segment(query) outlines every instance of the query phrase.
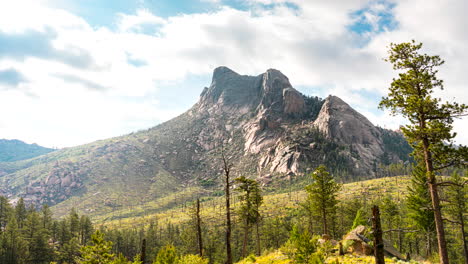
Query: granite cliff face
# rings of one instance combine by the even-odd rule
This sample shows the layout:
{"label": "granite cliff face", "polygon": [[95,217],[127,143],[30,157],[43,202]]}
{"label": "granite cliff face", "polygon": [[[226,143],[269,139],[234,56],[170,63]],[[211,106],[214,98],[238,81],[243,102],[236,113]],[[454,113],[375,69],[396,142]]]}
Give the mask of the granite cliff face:
{"label": "granite cliff face", "polygon": [[271,69],[257,76],[240,75],[226,67],[219,67],[214,70],[211,86],[203,89],[198,102],[184,114],[148,130],[69,149],[62,150],[21,163],[5,164],[0,163],[0,169],[8,167],[8,173],[0,176],[1,191],[12,197],[23,196],[33,203],[48,203],[60,208],[67,208],[81,204],[85,208],[91,204],[100,204],[100,211],[127,205],[136,200],[142,204],[189,186],[201,186],[206,189],[220,185],[221,166],[219,161],[221,148],[235,166],[233,177],[242,175],[257,178],[267,185],[286,178],[300,178],[322,163],[340,177],[350,179],[356,176],[370,177],[384,153],[387,160],[398,161],[400,156],[386,148],[381,129],[375,126],[338,97],[330,96],[324,100],[317,97],[305,96],[292,87],[287,77],[277,70]]}
{"label": "granite cliff face", "polygon": [[326,137],[340,144],[352,146],[353,150],[357,152],[358,158],[353,159],[356,168],[361,167],[363,172],[371,171],[373,163],[379,160],[377,158],[382,156],[384,152],[384,148],[381,131],[376,127],[365,117],[356,111],[341,99],[335,96],[329,96],[325,101],[319,114],[314,124]]}

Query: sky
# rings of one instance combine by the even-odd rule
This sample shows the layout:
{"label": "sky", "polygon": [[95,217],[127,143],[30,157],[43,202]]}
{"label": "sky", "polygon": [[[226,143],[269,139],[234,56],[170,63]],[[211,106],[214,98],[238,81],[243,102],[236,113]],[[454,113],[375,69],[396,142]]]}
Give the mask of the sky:
{"label": "sky", "polygon": [[[396,74],[385,60],[389,44],[415,40],[423,43],[423,53],[440,55],[446,62],[440,69],[438,77],[444,80],[445,89],[435,94],[445,100],[468,104],[468,37],[466,13],[468,1],[464,0],[345,0],[66,0],[17,0],[0,2],[0,114],[0,138],[17,139],[50,147],[70,147],[153,127],[182,113],[196,103],[203,88],[210,85],[213,68],[224,65],[241,74],[258,75],[270,68],[278,69],[288,77],[293,86],[304,94],[325,97],[331,94],[342,98],[376,125],[394,130],[406,121],[401,117],[394,117],[376,107],[386,93],[392,79]],[[468,118],[455,121],[456,142],[468,145]]]}

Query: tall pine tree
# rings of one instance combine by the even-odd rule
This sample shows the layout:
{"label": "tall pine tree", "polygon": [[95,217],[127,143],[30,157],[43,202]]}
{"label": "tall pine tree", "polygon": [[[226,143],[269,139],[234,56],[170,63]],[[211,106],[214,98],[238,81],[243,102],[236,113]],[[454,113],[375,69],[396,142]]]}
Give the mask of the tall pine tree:
{"label": "tall pine tree", "polygon": [[313,183],[307,186],[306,189],[308,195],[307,199],[307,203],[314,214],[319,215],[322,223],[322,228],[323,234],[329,235],[329,224],[332,218],[336,217],[336,209],[338,201],[337,196],[338,191],[341,189],[341,185],[335,182],[333,176],[329,173],[324,165],[321,165],[312,173]]}
{"label": "tall pine tree", "polygon": [[393,80],[390,86],[388,97],[383,98],[379,107],[390,109],[393,114],[400,114],[409,120],[409,124],[401,128],[409,143],[414,149],[413,155],[418,163],[423,164],[426,168],[426,174],[432,205],[437,235],[440,260],[442,264],[449,263],[446,240],[441,211],[436,175],[436,171],[466,161],[468,150],[466,147],[453,148],[453,139],[456,134],[452,132],[452,125],[454,118],[465,115],[468,109],[467,105],[454,103],[441,103],[441,99],[432,97],[435,89],[443,89],[443,81],[436,77],[438,67],[445,62],[438,56],[432,56],[418,53],[423,44],[413,42],[390,45],[388,61],[392,64],[394,69],[399,71],[399,77]]}

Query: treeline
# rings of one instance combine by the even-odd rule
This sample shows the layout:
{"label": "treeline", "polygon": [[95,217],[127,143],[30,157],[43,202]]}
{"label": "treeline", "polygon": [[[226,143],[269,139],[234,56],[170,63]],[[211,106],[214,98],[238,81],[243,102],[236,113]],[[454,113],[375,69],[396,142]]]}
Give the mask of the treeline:
{"label": "treeline", "polygon": [[[377,204],[380,208],[384,239],[389,240],[402,254],[407,254],[412,258],[437,259],[437,243],[433,215],[424,170],[418,168],[414,169],[408,195],[388,194],[377,197],[368,197],[364,193],[355,197],[337,198],[341,187],[323,165],[311,173],[312,183],[306,187],[307,197],[296,206],[292,203],[291,207],[279,214],[261,209],[263,201],[261,189],[257,182],[243,177],[233,180],[236,201],[233,205],[231,227],[231,251],[233,263],[251,255],[258,255],[279,248],[298,263],[305,263],[312,260],[320,264],[333,248],[319,249],[318,239],[323,236],[340,241],[350,230],[360,225],[370,227],[371,207]],[[45,206],[38,210],[32,207],[27,208],[21,198],[13,207],[6,198],[0,197],[0,263],[99,263],[86,260],[103,257],[100,263],[187,263],[224,263],[226,259],[226,223],[218,218],[207,218],[208,213],[200,214],[211,210],[208,202],[194,203],[189,211],[190,220],[176,224],[152,219],[143,226],[122,229],[93,226],[88,216],[79,216],[74,209],[62,220],[53,220],[49,207]],[[462,263],[467,260],[464,251],[466,240],[467,199],[466,172],[462,172],[465,177],[461,177],[459,173],[453,173],[450,179],[442,180],[456,184],[449,184],[442,189],[443,211],[449,245],[449,253],[452,263]],[[342,249],[345,253],[350,246],[345,244]],[[223,214],[223,210],[211,213]],[[97,228],[100,232],[92,236]]]}
{"label": "treeline", "polygon": [[[369,197],[364,194],[339,200],[337,194],[341,187],[322,166],[312,174],[313,183],[306,188],[308,197],[297,206],[292,206],[283,214],[275,214],[261,210],[255,211],[254,204],[247,205],[246,198],[242,198],[233,211],[231,231],[231,248],[233,262],[238,261],[247,255],[253,255],[280,248],[288,252],[288,247],[301,246],[309,243],[311,250],[306,257],[317,257],[317,237],[326,234],[333,239],[340,240],[351,230],[360,225],[367,226],[370,230],[371,209],[373,205],[379,205],[382,221],[383,237],[404,255],[408,254],[409,257],[437,261],[437,242],[433,214],[424,171],[415,168],[407,195],[389,194],[376,197]],[[116,229],[105,231],[107,239],[113,242],[113,250],[123,254],[128,260],[141,253],[142,240],[146,239],[146,255],[148,260],[156,259],[159,251],[168,245],[172,245],[179,256],[200,254],[197,236],[198,228],[195,203],[191,212],[192,220],[177,224],[159,222],[155,219],[146,226],[127,229]],[[450,260],[454,263],[465,263],[466,231],[463,226],[467,224],[467,197],[468,191],[466,183],[467,172],[463,172],[464,178],[459,173],[455,173],[449,178],[443,178],[444,182],[454,182],[442,188],[443,212],[449,245]],[[225,240],[226,226],[223,221],[202,218],[201,229],[203,244],[203,256],[210,263],[224,263],[226,259],[226,244]],[[251,212],[250,227],[246,221],[247,217],[246,210]],[[237,189],[239,193],[245,195],[245,191]],[[202,210],[209,210],[203,207],[206,203],[202,203]],[[343,250],[347,252],[349,244]]]}
{"label": "treeline", "polygon": [[68,216],[60,220],[54,220],[50,209],[46,204],[39,210],[33,207],[27,207],[21,197],[13,206],[5,197],[0,197],[0,263],[10,264],[23,263],[48,263],[52,261],[56,261],[60,263],[73,263],[78,255],[80,247],[87,244],[94,230],[91,220],[86,216],[80,216],[72,209]]}

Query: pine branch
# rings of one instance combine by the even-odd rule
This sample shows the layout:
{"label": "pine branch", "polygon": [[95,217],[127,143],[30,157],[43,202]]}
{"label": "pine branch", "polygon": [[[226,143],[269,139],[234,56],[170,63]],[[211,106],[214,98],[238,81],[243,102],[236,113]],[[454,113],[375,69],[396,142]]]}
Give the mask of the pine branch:
{"label": "pine branch", "polygon": [[468,180],[467,180],[462,183],[461,184],[450,181],[447,181],[436,183],[437,186],[445,187],[448,186],[456,186],[462,188],[468,183]]}
{"label": "pine branch", "polygon": [[455,224],[461,225],[462,223],[458,221],[452,220],[446,218],[442,218],[442,220]]}
{"label": "pine branch", "polygon": [[391,229],[383,231],[383,233],[392,232],[399,232],[408,233],[419,232],[419,230],[402,229],[401,229]]}

